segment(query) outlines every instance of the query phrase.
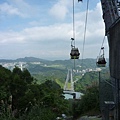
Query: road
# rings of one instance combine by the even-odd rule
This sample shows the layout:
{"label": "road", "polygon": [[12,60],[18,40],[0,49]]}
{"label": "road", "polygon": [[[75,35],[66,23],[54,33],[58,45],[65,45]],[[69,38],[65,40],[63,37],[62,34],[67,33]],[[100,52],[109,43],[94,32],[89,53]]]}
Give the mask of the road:
{"label": "road", "polygon": [[95,116],[88,116],[90,117],[86,116],[84,116],[76,120],[102,120],[102,118],[98,118]]}

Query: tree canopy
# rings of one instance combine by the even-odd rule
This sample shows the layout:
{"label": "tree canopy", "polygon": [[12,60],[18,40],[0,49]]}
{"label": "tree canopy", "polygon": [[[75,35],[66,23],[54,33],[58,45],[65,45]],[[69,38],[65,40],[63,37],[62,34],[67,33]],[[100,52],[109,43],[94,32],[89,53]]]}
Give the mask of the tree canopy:
{"label": "tree canopy", "polygon": [[[62,113],[69,114],[69,105],[68,101],[64,99],[63,92],[63,91],[59,85],[54,81],[50,80],[46,80],[44,83],[40,84],[40,85],[36,83],[36,81],[31,75],[27,69],[24,69],[23,72],[20,68],[16,67],[11,71],[1,66],[0,67],[0,110],[0,114],[5,115],[6,113],[10,113],[6,117],[10,116],[18,119],[27,119],[31,120],[35,119],[37,120],[38,118],[41,120],[47,120],[48,118],[52,120],[55,119],[56,116],[62,114]],[[37,114],[37,117],[33,116],[35,115],[33,114]],[[3,118],[3,116],[0,117]],[[7,119],[9,118],[4,118]]]}

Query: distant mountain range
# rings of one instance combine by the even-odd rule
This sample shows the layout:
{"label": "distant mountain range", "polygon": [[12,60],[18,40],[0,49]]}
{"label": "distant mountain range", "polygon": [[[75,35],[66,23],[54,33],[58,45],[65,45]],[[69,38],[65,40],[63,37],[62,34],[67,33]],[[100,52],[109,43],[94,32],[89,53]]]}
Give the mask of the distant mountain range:
{"label": "distant mountain range", "polygon": [[0,59],[0,62],[35,62],[46,61],[48,61],[43,59],[32,57],[25,57],[23,58],[19,58],[14,60],[10,59]]}
{"label": "distant mountain range", "polygon": [[[67,60],[56,60],[52,61],[38,58],[32,57],[26,57],[22,58],[19,58],[14,60],[8,59],[0,59],[0,63],[4,63],[19,62],[24,62],[28,63],[33,62],[40,62],[47,65],[61,65],[65,67],[66,68],[74,68],[74,60],[69,59]],[[96,68],[96,59],[90,58],[85,59],[81,60],[82,59],[75,60],[75,66],[78,67],[82,66],[83,69],[88,68]],[[107,58],[107,67],[109,62],[109,61]]]}
{"label": "distant mountain range", "polygon": [[[51,80],[55,80],[58,84],[59,83],[63,88],[64,84],[68,70],[69,69],[75,69],[76,71],[76,75],[80,76],[88,71],[92,71],[96,70],[97,66],[96,65],[96,59],[88,58],[90,59],[86,59],[80,60],[82,59],[74,60],[76,61],[70,59],[68,60],[53,60],[55,61],[46,60],[38,58],[32,57],[27,57],[23,58],[19,58],[15,60],[0,59],[0,64],[7,68],[11,70],[16,66],[20,67],[21,69],[21,64],[23,68],[27,68],[33,76],[37,79],[39,83],[41,83],[47,79]],[[104,69],[109,69],[108,66],[108,58],[107,60],[107,67]]]}

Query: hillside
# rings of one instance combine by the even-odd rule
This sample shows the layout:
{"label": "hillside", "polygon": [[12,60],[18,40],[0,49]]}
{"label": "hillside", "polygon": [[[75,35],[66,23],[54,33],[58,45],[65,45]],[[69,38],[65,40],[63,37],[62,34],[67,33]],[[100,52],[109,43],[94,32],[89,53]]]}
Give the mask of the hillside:
{"label": "hillside", "polygon": [[[89,72],[87,72],[83,75],[85,76],[83,76],[75,83],[75,91],[79,91],[84,92],[86,91],[86,87],[87,88],[90,86],[99,84],[99,72],[93,71]],[[109,80],[110,76],[109,69],[103,69],[100,73],[100,77],[104,79],[105,80]]]}
{"label": "hillside", "polygon": [[[26,63],[35,63],[33,64],[37,63],[36,64],[40,63],[42,65],[46,65],[52,67],[56,67],[61,68],[61,67],[65,69],[66,67],[66,69],[71,68],[69,69],[74,68],[74,60],[69,59],[67,60],[56,60],[52,61],[38,58],[32,57],[26,57],[24,58],[19,58],[14,60],[10,59],[0,59],[0,63],[2,64],[9,63],[17,63],[21,62]],[[96,59],[88,58],[86,59],[80,60],[82,59],[75,60],[75,65],[76,69],[83,69],[92,68],[90,69],[96,68]],[[107,61],[107,67],[109,63],[108,62],[108,58]]]}
{"label": "hillside", "polygon": [[[30,72],[33,77],[36,78],[38,83],[40,83],[40,84],[49,79],[52,80],[56,81],[62,88],[64,85],[68,70],[69,69],[73,69],[74,67],[74,60],[57,60],[53,61],[47,60],[42,59],[33,57],[26,57],[24,58],[19,58],[15,60],[11,60],[1,59],[0,60],[1,65],[11,70],[16,66],[17,66],[21,68],[22,66],[22,69],[27,68]],[[74,80],[82,78],[81,77],[81,75],[86,73],[87,72],[92,71],[96,71],[96,59],[84,59],[82,60],[80,59],[75,61],[75,70],[78,72],[75,72],[74,76]],[[90,78],[85,75],[82,79],[88,79],[88,78]],[[89,83],[90,82],[86,82],[86,85],[89,84]],[[108,62],[107,63],[107,70],[108,68]],[[81,80],[84,81],[81,83],[85,83],[84,82],[85,80]],[[88,77],[87,78],[83,78],[86,77]],[[89,81],[91,79],[87,80]],[[108,59],[106,60],[108,61]],[[95,77],[94,75],[93,77]]]}

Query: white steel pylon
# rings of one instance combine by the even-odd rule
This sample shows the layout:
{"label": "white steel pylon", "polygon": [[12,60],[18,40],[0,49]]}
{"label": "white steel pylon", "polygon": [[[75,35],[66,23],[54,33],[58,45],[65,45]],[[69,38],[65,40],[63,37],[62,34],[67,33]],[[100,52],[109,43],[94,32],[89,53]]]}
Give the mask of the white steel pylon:
{"label": "white steel pylon", "polygon": [[[67,77],[65,82],[64,89],[65,91],[69,90],[70,91],[74,91],[74,85],[73,78],[73,74],[72,69],[68,69]],[[72,85],[68,86],[68,84],[69,83]]]}

